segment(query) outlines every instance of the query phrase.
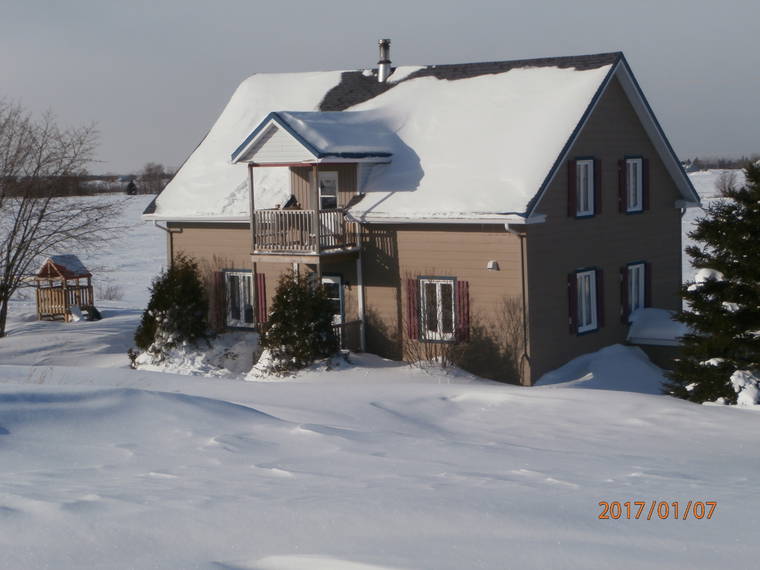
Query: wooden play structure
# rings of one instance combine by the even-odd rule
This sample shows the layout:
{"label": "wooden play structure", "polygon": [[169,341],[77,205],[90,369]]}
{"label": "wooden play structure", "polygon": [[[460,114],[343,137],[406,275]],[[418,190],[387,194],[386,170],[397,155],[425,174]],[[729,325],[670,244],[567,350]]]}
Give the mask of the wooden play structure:
{"label": "wooden play structure", "polygon": [[91,314],[95,311],[92,281],[92,276],[76,255],[55,255],[47,258],[33,279],[36,283],[36,295],[38,319],[62,319],[68,322],[74,320],[74,315],[85,313]]}

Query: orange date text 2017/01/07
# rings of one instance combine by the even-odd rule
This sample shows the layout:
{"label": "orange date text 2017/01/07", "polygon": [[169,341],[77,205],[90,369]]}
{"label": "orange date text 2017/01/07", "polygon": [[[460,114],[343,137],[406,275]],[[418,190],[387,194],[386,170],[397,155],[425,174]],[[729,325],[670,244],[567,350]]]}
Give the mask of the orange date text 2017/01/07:
{"label": "orange date text 2017/01/07", "polygon": [[717,501],[660,501],[656,500],[648,501],[636,501],[630,500],[625,502],[615,501],[599,501],[598,505],[601,509],[597,519],[606,520],[631,519],[637,520],[642,519],[650,520],[657,519],[663,520],[667,519],[680,520],[695,519],[699,520],[706,519],[712,519],[717,507]]}

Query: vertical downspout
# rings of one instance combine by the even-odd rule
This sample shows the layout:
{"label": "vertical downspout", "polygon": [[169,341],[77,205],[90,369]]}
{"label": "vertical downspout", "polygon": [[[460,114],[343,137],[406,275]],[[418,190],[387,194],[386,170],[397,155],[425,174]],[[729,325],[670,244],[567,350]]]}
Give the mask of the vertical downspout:
{"label": "vertical downspout", "polygon": [[173,236],[171,231],[166,231],[167,247],[167,258],[166,262],[168,267],[172,266],[173,258]]}
{"label": "vertical downspout", "polygon": [[361,352],[366,352],[365,323],[365,305],[364,294],[363,271],[363,262],[361,244],[361,238],[362,226],[359,224],[359,253],[358,253],[356,270],[357,274],[357,285],[358,289],[357,293],[358,297],[358,303],[360,326],[360,348]]}
{"label": "vertical downspout", "polygon": [[312,233],[315,237],[316,241],[313,251],[318,254],[320,253],[321,234],[319,220],[320,206],[318,184],[318,168],[317,164],[313,164],[311,168],[310,193],[310,199],[312,203]]}
{"label": "vertical downspout", "polygon": [[254,175],[254,163],[248,163],[249,189],[249,219],[252,259],[251,257],[252,269],[252,273],[251,286],[253,298],[257,302],[253,302],[255,327],[258,331],[259,325],[263,319],[263,315],[259,315],[260,309],[257,273],[257,264],[253,260],[253,255],[256,250],[256,229],[255,218]]}
{"label": "vertical downspout", "polygon": [[522,362],[526,361],[530,371],[530,357],[528,353],[528,344],[527,301],[527,272],[525,262],[525,235],[520,233],[521,266],[522,308],[523,332],[523,353],[521,357],[521,370],[522,368]]}
{"label": "vertical downspout", "polygon": [[166,226],[161,226],[157,220],[154,220],[154,226],[166,232],[167,236],[167,267],[171,266],[173,262],[173,238],[172,234],[177,233],[182,233],[182,228],[177,228],[173,229]]}
{"label": "vertical downspout", "polygon": [[253,175],[254,163],[248,163],[249,187],[249,218],[251,237],[251,251],[255,253],[256,247],[256,237],[255,214],[254,184],[254,177]]}
{"label": "vertical downspout", "polygon": [[522,375],[523,363],[526,361],[530,370],[530,357],[528,350],[527,293],[527,274],[525,254],[525,234],[512,229],[509,224],[505,224],[506,231],[518,237],[520,241],[521,267],[521,286],[522,308],[523,342],[523,352],[520,358],[520,370]]}

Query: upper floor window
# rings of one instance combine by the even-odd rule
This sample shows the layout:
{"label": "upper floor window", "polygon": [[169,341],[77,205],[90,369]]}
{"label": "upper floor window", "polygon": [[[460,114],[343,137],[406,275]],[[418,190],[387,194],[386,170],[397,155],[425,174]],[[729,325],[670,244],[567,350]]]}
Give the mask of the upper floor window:
{"label": "upper floor window", "polygon": [[625,212],[639,212],[644,209],[643,198],[643,159],[639,158],[629,158],[625,160]]}
{"label": "upper floor window", "polygon": [[318,176],[319,200],[319,210],[337,209],[338,205],[338,172],[334,171],[319,171]]}
{"label": "upper floor window", "polygon": [[595,214],[595,198],[594,183],[595,179],[594,172],[594,159],[582,159],[576,161],[575,165],[576,175],[576,207],[575,216],[590,216]]}
{"label": "upper floor window", "polygon": [[568,161],[567,170],[568,175],[567,194],[567,213],[569,217],[580,218],[592,217],[601,213],[602,209],[601,178],[601,160],[593,158],[577,158]]}

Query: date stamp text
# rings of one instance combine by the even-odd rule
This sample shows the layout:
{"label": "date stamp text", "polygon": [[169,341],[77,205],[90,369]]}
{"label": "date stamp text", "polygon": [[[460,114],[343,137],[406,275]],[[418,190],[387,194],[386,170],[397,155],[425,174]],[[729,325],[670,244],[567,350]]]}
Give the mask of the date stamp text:
{"label": "date stamp text", "polygon": [[679,520],[695,519],[699,520],[712,519],[717,507],[717,501],[689,501],[685,503],[681,501],[629,501],[624,502],[616,501],[599,501],[598,505],[601,510],[597,519],[604,520],[633,519],[637,520],[642,519],[650,520],[657,519],[664,520],[668,519]]}

